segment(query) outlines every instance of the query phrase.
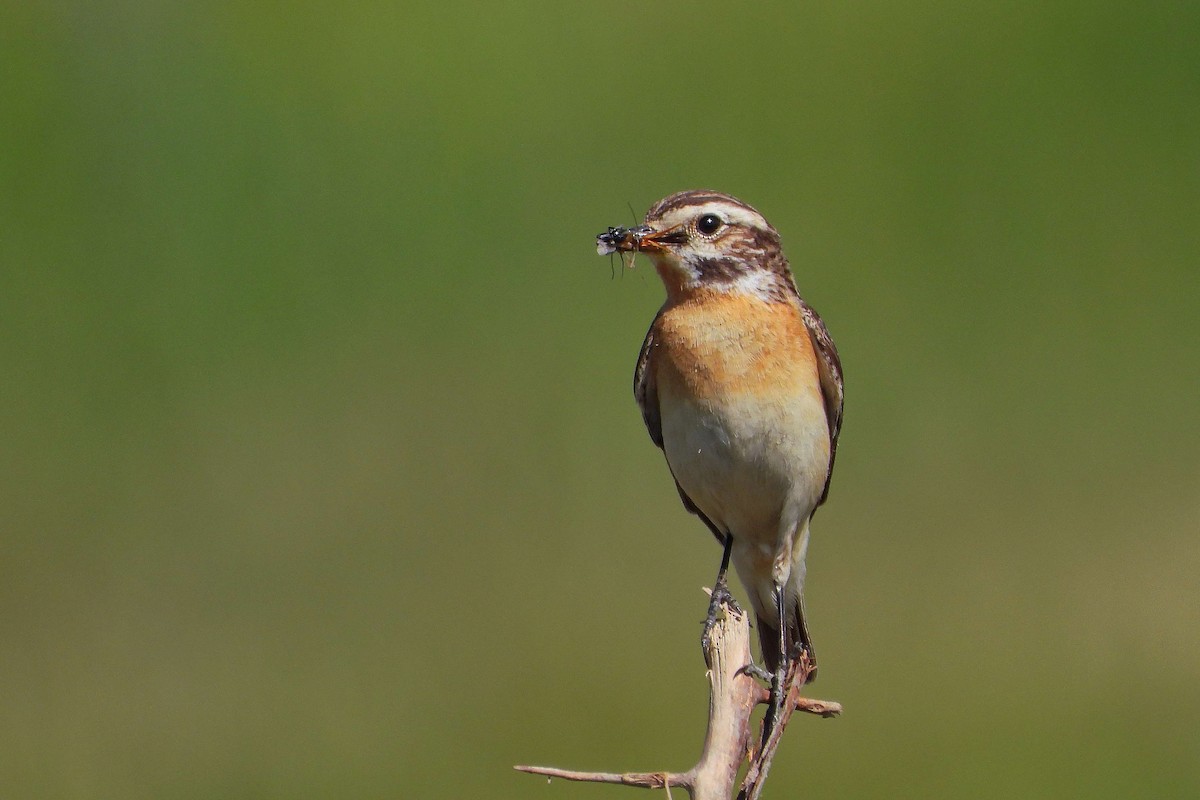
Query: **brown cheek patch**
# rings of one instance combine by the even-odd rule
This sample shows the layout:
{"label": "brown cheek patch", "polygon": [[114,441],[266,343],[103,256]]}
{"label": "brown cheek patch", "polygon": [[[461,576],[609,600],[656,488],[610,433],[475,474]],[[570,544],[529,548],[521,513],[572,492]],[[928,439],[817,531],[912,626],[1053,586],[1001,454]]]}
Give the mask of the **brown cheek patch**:
{"label": "brown cheek patch", "polygon": [[705,282],[730,283],[746,270],[739,259],[729,257],[700,258],[689,263],[698,271],[700,280]]}

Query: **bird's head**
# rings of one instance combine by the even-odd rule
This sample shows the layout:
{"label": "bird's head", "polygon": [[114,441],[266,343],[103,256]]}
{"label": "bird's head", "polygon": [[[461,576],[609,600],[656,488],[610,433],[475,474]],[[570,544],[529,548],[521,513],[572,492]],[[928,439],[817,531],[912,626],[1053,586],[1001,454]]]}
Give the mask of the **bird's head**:
{"label": "bird's head", "polygon": [[781,247],[779,234],[757,210],[732,196],[707,190],[695,190],[677,193],[661,200],[649,210],[642,225],[629,228],[611,228],[597,237],[599,253],[640,252],[650,256],[671,297],[679,297],[701,289],[748,292],[774,297],[792,281]]}

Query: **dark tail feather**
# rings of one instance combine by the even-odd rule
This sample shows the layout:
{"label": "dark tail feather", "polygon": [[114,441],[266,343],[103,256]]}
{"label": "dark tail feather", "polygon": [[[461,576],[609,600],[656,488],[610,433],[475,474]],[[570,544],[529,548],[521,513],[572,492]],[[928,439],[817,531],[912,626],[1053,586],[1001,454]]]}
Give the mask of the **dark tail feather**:
{"label": "dark tail feather", "polygon": [[[806,683],[814,683],[817,673],[815,652],[808,630],[804,612],[803,601],[799,600],[791,613],[787,615],[787,635],[785,639],[785,653],[797,655],[801,652],[807,652],[810,664],[812,668]],[[769,620],[756,615],[761,651],[766,669],[773,673],[779,669],[780,663],[778,622]]]}

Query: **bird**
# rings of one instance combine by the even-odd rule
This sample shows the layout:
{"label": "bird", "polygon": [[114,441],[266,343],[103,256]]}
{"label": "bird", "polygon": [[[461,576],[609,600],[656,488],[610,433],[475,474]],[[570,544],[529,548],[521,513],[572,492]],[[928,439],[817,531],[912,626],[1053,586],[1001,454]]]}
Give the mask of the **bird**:
{"label": "bird", "polygon": [[706,189],[675,193],[652,205],[640,226],[610,228],[596,238],[599,253],[644,253],[651,259],[667,294],[644,339],[634,371],[634,394],[651,440],[661,449],[685,509],[700,518],[724,548],[704,636],[712,626],[720,593],[728,597],[726,575],[730,562],[744,585],[755,615],[763,661],[772,679],[773,710],[778,713],[787,666],[804,654],[814,679],[816,660],[804,609],[805,563],[813,514],[827,499],[842,421],[844,386],[838,351],[820,315],[800,296],[777,231],[755,208],[727,194]]}

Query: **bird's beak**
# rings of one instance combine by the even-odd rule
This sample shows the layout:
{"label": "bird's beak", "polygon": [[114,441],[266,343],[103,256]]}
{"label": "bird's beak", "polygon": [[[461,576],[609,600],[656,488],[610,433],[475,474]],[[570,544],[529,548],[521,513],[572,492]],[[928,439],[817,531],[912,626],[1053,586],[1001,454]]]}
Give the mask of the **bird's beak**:
{"label": "bird's beak", "polygon": [[686,241],[686,234],[679,228],[657,231],[646,224],[630,228],[620,227],[612,227],[597,236],[597,250],[602,256],[617,252],[631,252],[635,251],[653,253],[665,252],[669,244],[679,244]]}

